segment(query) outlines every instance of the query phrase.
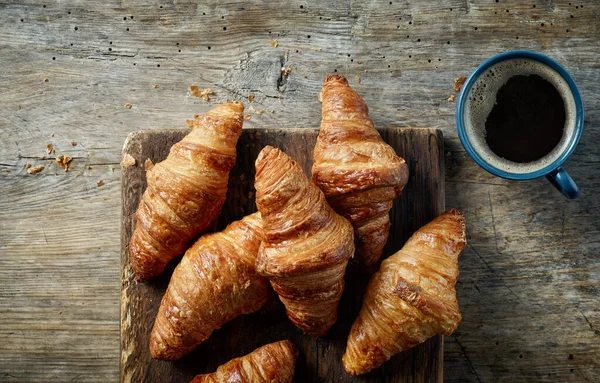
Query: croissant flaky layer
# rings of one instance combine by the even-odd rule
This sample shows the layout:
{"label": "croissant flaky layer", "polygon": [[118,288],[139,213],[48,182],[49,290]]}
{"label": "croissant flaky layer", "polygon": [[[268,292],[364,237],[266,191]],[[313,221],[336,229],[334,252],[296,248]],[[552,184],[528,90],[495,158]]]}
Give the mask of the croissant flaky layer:
{"label": "croissant flaky layer", "polygon": [[258,212],[232,223],[221,232],[202,236],[185,254],[182,260],[175,270],[163,299],[151,334],[150,349],[152,357],[158,359],[175,360],[186,354],[208,338],[213,331],[237,316],[259,310],[268,298],[270,289],[268,281],[256,273],[255,268],[256,257],[263,237],[262,223]]}
{"label": "croissant flaky layer", "polygon": [[249,354],[232,360],[223,365],[219,366],[216,372],[208,374],[197,375],[190,383],[291,383],[294,375],[295,364],[298,354],[296,347],[289,340],[285,340],[265,345],[255,350]]}
{"label": "croissant flaky layer", "polygon": [[256,161],[256,200],[257,206],[262,215],[265,232],[265,240],[261,246],[257,260],[257,271],[269,278],[273,287],[286,307],[287,314],[294,324],[307,333],[314,335],[323,335],[337,320],[337,308],[344,286],[344,275],[347,264],[354,251],[352,227],[348,221],[334,212],[327,203],[323,194],[313,183],[308,180],[298,165],[280,150],[267,146],[261,152]]}
{"label": "croissant flaky layer", "polygon": [[370,280],[361,310],[351,329],[348,340],[346,351],[342,358],[345,370],[352,375],[362,374],[380,366],[393,355],[410,348],[437,334],[450,335],[456,328],[461,320],[461,316],[456,298],[455,286],[458,275],[458,256],[466,244],[464,215],[459,211],[452,208],[418,230],[406,243],[402,249],[384,261],[380,269]]}
{"label": "croissant flaky layer", "polygon": [[408,168],[404,160],[396,154],[392,147],[385,143],[375,128],[368,112],[368,107],[362,99],[349,85],[344,76],[330,75],[325,78],[323,88],[320,95],[322,103],[322,120],[319,134],[314,152],[314,164],[312,170],[312,179],[324,192],[332,208],[350,221],[355,229],[355,257],[360,263],[371,265],[380,258],[388,238],[390,222],[388,213],[392,206],[393,199],[400,194],[408,179]]}
{"label": "croissant flaky layer", "polygon": [[179,142],[172,146],[167,159],[157,164],[147,171],[147,186],[136,212],[137,223],[129,245],[131,266],[139,280],[149,279],[161,273],[168,262],[185,251],[190,242],[212,225],[220,213],[226,197],[229,172],[236,162],[236,144],[241,132],[243,121],[243,103],[235,101],[220,105],[193,120],[187,122],[193,130]]}

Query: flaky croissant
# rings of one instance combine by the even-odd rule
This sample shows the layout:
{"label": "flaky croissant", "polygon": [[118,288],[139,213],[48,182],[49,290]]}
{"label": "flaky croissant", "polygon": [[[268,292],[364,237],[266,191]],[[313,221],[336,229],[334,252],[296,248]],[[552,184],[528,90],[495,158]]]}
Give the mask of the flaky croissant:
{"label": "flaky croissant", "polygon": [[450,335],[456,328],[461,320],[461,316],[456,298],[455,285],[458,275],[458,256],[466,244],[464,215],[459,211],[452,208],[418,230],[406,243],[402,249],[384,261],[379,271],[372,276],[358,317],[353,324],[348,339],[346,351],[342,358],[345,370],[352,375],[362,374],[380,366],[393,355],[410,348],[437,334]]}
{"label": "flaky croissant", "polygon": [[287,314],[294,324],[305,332],[312,335],[324,335],[337,319],[337,308],[344,286],[344,275],[347,264],[354,251],[352,227],[348,221],[334,212],[327,203],[323,194],[314,184],[307,179],[299,165],[280,150],[267,146],[260,153],[256,161],[256,203],[263,219],[265,234],[265,239],[261,246],[257,260],[257,271],[269,278],[273,287],[286,307]]}
{"label": "flaky croissant", "polygon": [[221,232],[204,235],[188,250],[174,272],[160,306],[150,338],[150,349],[152,357],[157,359],[174,360],[182,357],[208,338],[213,331],[239,315],[251,313],[260,309],[269,297],[270,291],[268,280],[256,273],[255,266],[256,258],[263,235],[262,224],[259,213],[254,213],[230,224]]}
{"label": "flaky croissant", "polygon": [[362,99],[349,85],[344,76],[330,75],[325,78],[320,96],[322,103],[322,120],[320,130],[314,152],[314,164],[312,170],[312,179],[325,194],[332,208],[351,222],[355,231],[355,258],[358,262],[368,266],[378,262],[388,238],[390,223],[388,214],[394,198],[400,195],[408,179],[408,168],[404,160],[396,154],[393,148],[383,141],[368,114],[368,107]]}
{"label": "flaky croissant", "polygon": [[214,373],[197,375],[190,383],[291,383],[294,375],[295,364],[298,354],[296,347],[289,340],[285,340],[265,345],[242,357],[236,358],[220,366]]}
{"label": "flaky croissant", "polygon": [[236,162],[236,144],[242,130],[244,105],[240,102],[235,101],[220,105],[188,122],[192,131],[179,142],[172,146],[167,159],[157,164],[147,171],[147,186],[136,212],[137,223],[129,245],[130,259],[133,270],[139,280],[147,280],[161,273],[168,262],[185,251],[191,241],[211,226],[219,215],[226,198],[229,172]]}

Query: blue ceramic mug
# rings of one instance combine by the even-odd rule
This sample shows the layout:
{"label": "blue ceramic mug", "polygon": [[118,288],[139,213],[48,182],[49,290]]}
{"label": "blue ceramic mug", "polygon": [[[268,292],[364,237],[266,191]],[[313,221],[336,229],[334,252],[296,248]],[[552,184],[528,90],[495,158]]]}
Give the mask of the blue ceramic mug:
{"label": "blue ceramic mug", "polygon": [[[456,122],[459,137],[466,151],[479,166],[494,175],[511,180],[529,180],[544,176],[566,197],[571,199],[579,197],[580,192],[575,183],[562,166],[574,150],[582,133],[584,112],[580,93],[573,79],[563,67],[547,56],[534,52],[520,50],[506,52],[495,56],[482,63],[466,80],[459,95],[456,114]],[[486,131],[485,122],[494,104],[497,91],[510,78],[517,75],[530,75],[536,74],[548,81],[557,89],[564,102],[565,112],[565,125],[559,142],[549,153],[534,161],[523,163],[513,162],[499,156],[490,149],[485,140]]]}

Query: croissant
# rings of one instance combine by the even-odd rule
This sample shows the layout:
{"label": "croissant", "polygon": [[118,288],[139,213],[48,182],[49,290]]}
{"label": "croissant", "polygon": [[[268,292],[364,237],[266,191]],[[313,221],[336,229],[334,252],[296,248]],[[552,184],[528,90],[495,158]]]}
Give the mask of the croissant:
{"label": "croissant", "polygon": [[380,269],[370,280],[361,310],[351,329],[348,339],[346,351],[342,358],[345,370],[352,375],[362,374],[380,366],[393,355],[416,345],[437,334],[451,335],[462,319],[456,298],[455,285],[458,275],[458,256],[466,244],[464,215],[459,211],[452,208],[418,230],[406,243],[402,249],[384,261]]}
{"label": "croissant", "polygon": [[260,248],[257,260],[257,271],[270,279],[271,284],[285,306],[288,316],[294,324],[305,332],[312,335],[324,335],[337,319],[337,308],[344,286],[344,275],[347,264],[354,251],[352,226],[348,221],[334,212],[327,203],[323,194],[314,184],[307,179],[299,165],[278,149],[268,146],[260,152],[256,162],[256,203],[263,219],[265,234],[265,239]]}
{"label": "croissant", "polygon": [[312,168],[312,179],[325,194],[330,205],[336,212],[349,220],[354,227],[355,249],[355,259],[363,265],[370,266],[379,260],[388,238],[390,224],[388,212],[392,207],[393,199],[400,195],[408,179],[408,168],[404,160],[395,153],[393,148],[383,141],[368,114],[368,107],[362,99],[349,85],[344,76],[330,75],[325,78],[320,97],[322,101],[322,121],[314,152],[314,164]]}
{"label": "croissant", "polygon": [[190,382],[192,383],[291,383],[293,378],[296,360],[298,352],[294,345],[288,340],[285,340],[265,345],[242,357],[233,359],[223,365],[219,366],[215,373],[198,375]]}
{"label": "croissant", "polygon": [[213,331],[239,315],[251,313],[260,309],[269,297],[270,291],[268,280],[256,273],[255,266],[256,258],[263,235],[262,223],[258,212],[230,224],[223,231],[202,236],[185,254],[179,265],[175,269],[166,292],[162,300],[150,337],[150,349],[152,357],[157,359],[174,360],[182,357],[208,338]]}
{"label": "croissant", "polygon": [[139,280],[147,280],[161,273],[168,262],[185,251],[191,241],[211,226],[219,215],[226,198],[229,172],[236,162],[236,144],[242,130],[244,105],[240,102],[235,101],[220,105],[193,120],[187,121],[192,131],[179,142],[172,146],[167,159],[157,164],[147,171],[147,180],[148,186],[143,195],[136,212],[137,223],[129,245],[131,266]]}

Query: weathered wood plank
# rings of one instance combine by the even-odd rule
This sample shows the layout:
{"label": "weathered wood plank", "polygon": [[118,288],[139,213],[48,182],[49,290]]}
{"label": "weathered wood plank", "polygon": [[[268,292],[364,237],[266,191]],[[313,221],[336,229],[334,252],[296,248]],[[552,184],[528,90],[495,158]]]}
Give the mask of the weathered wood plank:
{"label": "weathered wood plank", "polygon": [[[275,295],[267,307],[256,313],[237,318],[224,326],[190,354],[176,362],[155,361],[149,354],[149,337],[159,305],[169,280],[173,266],[156,280],[144,284],[136,281],[130,266],[128,244],[135,225],[135,211],[146,185],[144,166],[124,168],[122,183],[123,208],[122,213],[121,362],[121,382],[136,382],[189,381],[198,373],[212,372],[220,365],[235,357],[241,356],[269,342],[290,338],[300,350],[300,358],[296,369],[295,382],[441,382],[443,378],[443,341],[441,336],[435,337],[413,349],[395,357],[381,368],[361,377],[353,378],[344,371],[341,361],[350,327],[358,313],[369,277],[352,264],[348,268],[345,291],[340,304],[338,320],[327,336],[316,338],[303,334],[286,318],[284,308]],[[441,130],[389,128],[380,131],[383,137],[409,165],[410,182],[396,201],[390,215],[393,230],[384,253],[384,257],[396,252],[414,231],[441,213],[444,208],[444,189],[443,140]],[[256,210],[254,199],[254,162],[261,149],[267,145],[279,147],[303,167],[308,176],[312,165],[312,154],[318,131],[314,129],[244,130],[238,144],[236,167],[231,172],[227,200],[215,228],[220,230],[228,223]],[[180,140],[188,130],[137,132],[128,137],[124,150],[142,165],[148,157],[155,163],[166,158],[172,144]]]}
{"label": "weathered wood plank", "polygon": [[[253,116],[245,125],[260,128],[318,127],[321,109],[316,97],[324,74],[335,70],[346,75],[368,103],[377,126],[423,126],[443,129],[447,152],[447,205],[466,210],[471,247],[462,254],[459,299],[464,319],[453,338],[446,338],[445,373],[447,381],[596,381],[600,380],[599,347],[598,277],[600,185],[598,174],[600,138],[600,69],[596,55],[600,48],[600,5],[594,1],[550,1],[480,0],[341,2],[265,1],[85,2],[0,1],[0,274],[0,381],[116,381],[118,374],[118,310],[119,162],[123,139],[134,130],[183,127],[183,120],[226,99],[256,94]],[[465,154],[454,129],[454,103],[447,102],[454,78],[472,71],[483,60],[500,51],[522,48],[540,51],[556,59],[570,71],[580,88],[587,114],[581,143],[565,166],[582,188],[582,199],[567,202],[542,180],[516,183],[495,178],[478,168]],[[51,141],[59,153],[76,157],[68,174],[40,158]],[[216,96],[207,103],[186,93],[190,84],[216,89]],[[282,62],[293,69],[283,89],[276,87]],[[28,175],[23,168],[27,162],[49,167],[37,175]],[[56,335],[73,340],[66,349]],[[268,42],[278,38],[278,48],[269,47]],[[46,321],[54,321],[57,327],[47,328]],[[64,318],[79,317],[77,324]],[[100,178],[107,184],[95,187]]]}

